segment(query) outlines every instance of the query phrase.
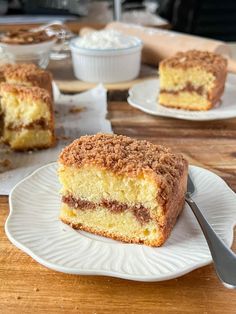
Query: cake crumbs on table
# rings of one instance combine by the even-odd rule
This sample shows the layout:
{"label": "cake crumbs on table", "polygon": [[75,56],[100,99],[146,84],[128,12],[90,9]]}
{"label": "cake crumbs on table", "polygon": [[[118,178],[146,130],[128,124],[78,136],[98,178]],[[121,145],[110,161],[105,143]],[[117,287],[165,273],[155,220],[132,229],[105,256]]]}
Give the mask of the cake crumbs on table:
{"label": "cake crumbs on table", "polygon": [[61,140],[67,140],[65,141],[70,140],[73,138],[66,136],[58,136],[57,135],[56,140],[60,141]]}
{"label": "cake crumbs on table", "polygon": [[0,173],[4,172],[8,170],[13,169],[13,167],[12,162],[8,159],[3,159],[1,160],[0,161]]}
{"label": "cake crumbs on table", "polygon": [[86,108],[84,107],[80,107],[74,106],[70,108],[69,111],[71,113],[79,113],[85,111]]}

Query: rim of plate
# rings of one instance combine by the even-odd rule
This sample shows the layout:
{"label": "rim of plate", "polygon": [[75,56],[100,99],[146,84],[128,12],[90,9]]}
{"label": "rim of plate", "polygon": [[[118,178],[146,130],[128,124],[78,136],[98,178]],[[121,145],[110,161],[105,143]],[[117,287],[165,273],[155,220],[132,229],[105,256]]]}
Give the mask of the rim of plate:
{"label": "rim of plate", "polygon": [[[128,95],[127,102],[133,107],[151,115],[163,117],[193,121],[204,121],[223,120],[232,118],[236,117],[236,104],[234,110],[223,111],[222,105],[219,106],[207,111],[191,111],[180,109],[173,108],[169,108],[162,106],[156,102],[156,111],[148,109],[145,103],[141,104],[139,100],[136,99],[135,94],[135,90],[137,89],[141,90],[147,86],[148,84],[157,83],[157,94],[158,96],[159,85],[159,81],[160,81],[159,77],[152,79],[146,79],[145,81],[134,84],[128,91]],[[231,85],[233,86],[233,82],[230,80],[236,80],[236,74],[229,73],[226,80],[225,86],[227,87]],[[212,110],[216,110],[220,108],[221,112],[216,112]],[[223,96],[228,92],[225,89]],[[158,107],[159,105],[163,111],[162,112]],[[153,99],[150,103],[155,103]],[[236,97],[236,88],[235,90],[235,99]]]}
{"label": "rim of plate", "polygon": [[[170,274],[164,274],[156,276],[142,275],[136,276],[116,271],[108,270],[90,270],[92,269],[72,270],[70,268],[62,266],[58,266],[56,263],[52,263],[42,258],[31,249],[25,245],[16,240],[9,230],[9,224],[12,216],[14,212],[12,201],[15,192],[20,185],[24,182],[28,180],[43,169],[49,167],[56,166],[58,162],[52,162],[39,168],[34,171],[29,175],[16,184],[10,193],[9,198],[9,205],[10,211],[5,223],[5,232],[8,238],[16,247],[20,249],[31,257],[36,261],[42,265],[52,270],[65,273],[77,275],[83,275],[106,276],[135,281],[152,282],[156,282],[169,280],[180,277],[197,269],[210,264],[212,261],[211,255],[209,258],[205,258],[202,262],[194,262],[197,263],[189,266],[183,267],[181,271],[175,271]],[[191,165],[188,167],[203,170],[212,174],[218,178],[224,185],[228,192],[229,192],[236,196],[234,191],[230,188],[224,180],[213,172],[201,167]],[[235,216],[235,221],[232,221],[230,226],[228,228],[227,235],[230,239],[229,242],[229,247],[231,247],[234,239],[234,233],[233,231],[236,224],[236,213]]]}

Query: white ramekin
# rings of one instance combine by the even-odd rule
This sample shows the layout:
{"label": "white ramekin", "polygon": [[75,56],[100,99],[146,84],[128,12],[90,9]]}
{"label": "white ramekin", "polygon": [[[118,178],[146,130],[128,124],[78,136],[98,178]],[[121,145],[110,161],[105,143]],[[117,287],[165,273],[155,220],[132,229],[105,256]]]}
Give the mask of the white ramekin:
{"label": "white ramekin", "polygon": [[80,80],[88,82],[92,82],[113,83],[131,80],[135,78],[139,75],[140,70],[141,58],[142,43],[137,37],[137,44],[131,47],[126,48],[108,49],[94,49],[82,48],[76,45],[77,37],[70,42],[70,46],[72,54],[72,58],[74,73],[76,77]]}

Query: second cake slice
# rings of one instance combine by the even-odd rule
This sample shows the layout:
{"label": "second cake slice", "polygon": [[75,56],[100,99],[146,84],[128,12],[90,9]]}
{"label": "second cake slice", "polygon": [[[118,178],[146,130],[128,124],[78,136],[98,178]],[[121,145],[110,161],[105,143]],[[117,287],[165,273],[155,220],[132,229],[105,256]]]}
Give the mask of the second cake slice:
{"label": "second cake slice", "polygon": [[166,59],[161,62],[159,67],[160,77],[160,86],[159,103],[164,106],[188,110],[207,110],[215,106],[219,101],[223,93],[227,71],[227,60],[221,56],[207,51],[203,51],[191,50],[193,51],[181,52],[170,58]]}

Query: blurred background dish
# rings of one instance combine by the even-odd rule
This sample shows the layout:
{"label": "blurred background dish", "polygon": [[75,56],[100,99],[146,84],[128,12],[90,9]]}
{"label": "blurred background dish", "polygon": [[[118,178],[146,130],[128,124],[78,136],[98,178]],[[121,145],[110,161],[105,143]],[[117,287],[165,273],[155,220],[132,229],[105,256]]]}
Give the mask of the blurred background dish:
{"label": "blurred background dish", "polygon": [[142,43],[140,39],[132,36],[128,36],[116,31],[110,30],[103,31],[99,31],[88,34],[81,38],[76,38],[72,40],[70,46],[72,53],[73,70],[76,77],[82,81],[93,82],[113,83],[132,80],[138,76],[140,71]]}
{"label": "blurred background dish", "polygon": [[51,23],[37,27],[34,27],[30,29],[22,29],[15,31],[5,32],[0,35],[0,47],[2,48],[2,52],[5,54],[6,62],[21,63],[34,63],[42,68],[46,68],[49,62],[49,58],[56,60],[61,60],[69,57],[70,55],[69,40],[75,35],[60,21],[53,21]]}
{"label": "blurred background dish", "polygon": [[53,36],[50,40],[34,43],[33,42],[29,44],[14,44],[2,42],[0,42],[0,46],[4,55],[6,62],[11,63],[33,63],[44,69],[45,68],[46,68],[49,62],[50,52],[56,41],[56,40]]}
{"label": "blurred background dish", "polygon": [[56,20],[52,22],[45,25],[40,26],[34,30],[36,30],[40,31],[43,30],[47,33],[48,36],[54,37],[56,38],[56,42],[54,46],[52,48],[50,55],[50,59],[55,60],[62,60],[67,58],[70,57],[70,52],[69,41],[76,35],[72,32],[71,32],[69,28],[59,20]]}

